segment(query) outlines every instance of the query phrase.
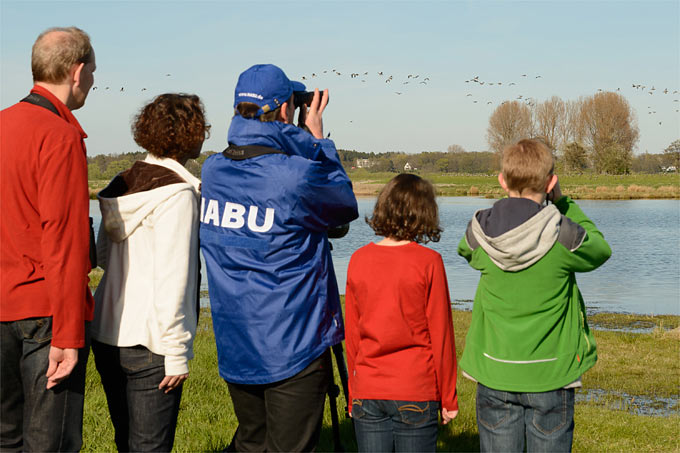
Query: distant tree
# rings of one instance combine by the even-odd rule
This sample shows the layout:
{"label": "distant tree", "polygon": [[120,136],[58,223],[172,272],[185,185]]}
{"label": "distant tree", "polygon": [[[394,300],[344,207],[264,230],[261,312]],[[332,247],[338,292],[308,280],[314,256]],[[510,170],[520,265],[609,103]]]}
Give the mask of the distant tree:
{"label": "distant tree", "polygon": [[449,171],[449,159],[445,157],[438,159],[436,162],[437,167],[440,172],[444,172],[444,173]]}
{"label": "distant tree", "polygon": [[537,105],[536,105],[534,114],[535,124],[534,134],[542,139],[547,146],[553,151],[559,147],[561,139],[561,135],[560,131],[562,126],[565,122],[566,112],[566,107],[564,101],[556,96],[553,97]]}
{"label": "distant tree", "polygon": [[106,170],[103,175],[104,179],[111,179],[119,173],[130,168],[132,166],[132,162],[126,158],[122,158],[120,159],[111,161],[108,165]]}
{"label": "distant tree", "polygon": [[591,147],[592,153],[591,158],[596,172],[620,174],[630,171],[633,149],[638,140],[639,133],[634,114],[628,102],[622,95],[612,92],[601,92],[584,100],[581,109],[581,119],[583,123],[583,133],[585,142]]}
{"label": "distant tree", "polygon": [[96,163],[88,163],[88,180],[101,180],[103,179],[101,171],[99,167]]}
{"label": "distant tree", "polygon": [[578,143],[573,142],[563,146],[561,161],[565,171],[568,173],[581,173],[588,167],[588,154],[586,149]]}
{"label": "distant tree", "polygon": [[578,143],[583,143],[583,122],[581,116],[581,111],[583,102],[583,98],[565,102],[564,107],[564,116],[559,128],[560,141],[563,145],[575,142]]}
{"label": "distant tree", "polygon": [[659,173],[664,163],[664,154],[656,154],[644,153],[633,157],[631,167],[631,171],[638,173]]}
{"label": "distant tree", "polygon": [[676,167],[676,169],[680,170],[680,139],[677,139],[670,144],[664,151],[665,161],[666,166],[671,166],[671,165]]}
{"label": "distant tree", "polygon": [[450,153],[454,154],[457,153],[462,153],[466,152],[465,148],[460,145],[456,144],[455,144],[448,146],[447,150],[449,154]]}
{"label": "distant tree", "polygon": [[531,137],[532,133],[532,118],[531,111],[526,104],[516,101],[512,101],[501,104],[497,107],[492,114],[489,120],[489,125],[487,129],[487,140],[490,147],[495,152],[500,153],[505,146],[516,142],[523,138]]}
{"label": "distant tree", "polygon": [[632,162],[632,151],[628,151],[620,144],[613,143],[599,150],[597,154],[597,166],[596,168],[599,173],[612,174],[618,175],[630,173]]}

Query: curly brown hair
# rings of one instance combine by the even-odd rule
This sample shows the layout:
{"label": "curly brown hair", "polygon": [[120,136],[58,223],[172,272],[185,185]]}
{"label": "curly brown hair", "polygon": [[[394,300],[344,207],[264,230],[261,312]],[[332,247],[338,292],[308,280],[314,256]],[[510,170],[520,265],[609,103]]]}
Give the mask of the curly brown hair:
{"label": "curly brown hair", "polygon": [[198,157],[203,142],[208,135],[210,127],[206,122],[203,104],[198,96],[189,94],[166,93],[158,96],[142,108],[135,118],[132,125],[132,131],[135,142],[154,156],[170,158],[180,161],[186,158],[194,158]]}
{"label": "curly brown hair", "polygon": [[416,175],[407,173],[402,173],[393,178],[380,192],[371,217],[365,220],[378,235],[397,240],[410,240],[418,243],[439,242],[442,230],[439,224],[438,210],[434,188],[432,184]]}

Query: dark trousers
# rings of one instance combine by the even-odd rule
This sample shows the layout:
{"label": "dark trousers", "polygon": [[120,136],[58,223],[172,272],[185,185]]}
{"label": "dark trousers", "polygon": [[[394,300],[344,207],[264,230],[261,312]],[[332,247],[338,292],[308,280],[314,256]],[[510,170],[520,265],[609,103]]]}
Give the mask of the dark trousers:
{"label": "dark trousers", "polygon": [[82,446],[82,425],[86,366],[89,353],[89,345],[86,334],[86,347],[80,349],[77,364],[69,377],[51,389],[46,390],[47,378],[48,360],[52,336],[52,317],[41,317],[0,323],[0,451],[79,451]]}
{"label": "dark trousers", "polygon": [[332,372],[330,350],[326,352],[297,374],[285,380],[265,385],[251,385],[227,383],[239,425],[230,445],[228,451],[248,452],[279,451],[293,452],[304,451],[314,451],[319,439],[326,395]]}
{"label": "dark trousers", "polygon": [[115,432],[115,443],[119,451],[172,451],[182,390],[181,386],[167,394],[158,387],[165,376],[164,357],[153,353],[144,346],[124,347],[113,346],[92,340],[92,345],[97,371],[99,372],[107,399],[109,411]]}

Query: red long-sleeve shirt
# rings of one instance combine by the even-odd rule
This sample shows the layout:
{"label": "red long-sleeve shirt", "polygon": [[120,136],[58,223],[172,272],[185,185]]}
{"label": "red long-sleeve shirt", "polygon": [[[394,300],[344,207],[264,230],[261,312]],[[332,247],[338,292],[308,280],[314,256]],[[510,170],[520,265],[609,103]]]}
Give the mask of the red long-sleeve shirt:
{"label": "red long-sleeve shirt", "polygon": [[412,242],[401,246],[382,246],[371,243],[357,250],[351,258],[348,269],[345,306],[347,359],[348,363],[350,399],[376,399],[418,401],[440,401],[443,409],[458,410],[456,388],[457,366],[450,300],[446,275],[441,256],[435,251]]}
{"label": "red long-sleeve shirt", "polygon": [[89,206],[86,153],[84,142],[86,135],[71,111],[49,91],[39,85],[30,90],[47,98],[59,110],[59,116],[43,107],[24,102],[20,102],[0,112],[0,321],[14,321],[33,317],[52,316],[52,346],[64,348],[84,347],[84,323],[93,316],[93,299],[88,287],[89,257]]}

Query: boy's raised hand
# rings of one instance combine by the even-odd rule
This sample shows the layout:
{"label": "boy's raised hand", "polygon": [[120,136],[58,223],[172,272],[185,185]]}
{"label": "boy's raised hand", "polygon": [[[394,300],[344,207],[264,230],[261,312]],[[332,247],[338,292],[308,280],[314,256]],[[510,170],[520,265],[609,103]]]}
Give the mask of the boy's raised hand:
{"label": "boy's raised hand", "polygon": [[559,200],[563,195],[563,194],[560,187],[559,179],[557,179],[555,184],[552,190],[548,193],[547,198],[549,202],[555,203],[555,201]]}
{"label": "boy's raised hand", "polygon": [[459,411],[457,410],[450,411],[445,408],[442,408],[441,412],[442,416],[442,424],[444,425],[448,424],[451,420],[455,419],[458,414]]}

